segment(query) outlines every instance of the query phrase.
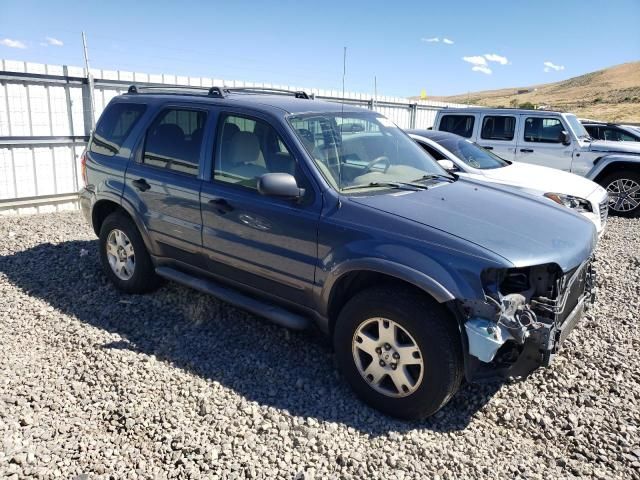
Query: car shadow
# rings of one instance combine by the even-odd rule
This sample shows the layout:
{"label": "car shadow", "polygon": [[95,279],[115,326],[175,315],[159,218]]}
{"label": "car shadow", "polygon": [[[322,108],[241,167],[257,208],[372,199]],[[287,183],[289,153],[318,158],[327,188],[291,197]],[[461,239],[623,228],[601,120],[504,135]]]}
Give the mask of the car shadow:
{"label": "car shadow", "polygon": [[97,241],[71,241],[58,244],[44,244],[0,258],[0,271],[13,284],[28,294],[44,301],[56,309],[83,322],[120,336],[121,340],[95,346],[107,350],[127,349],[156,358],[208,380],[215,381],[252,401],[287,411],[294,415],[341,423],[373,436],[416,429],[426,429],[443,432],[463,430],[501,386],[499,382],[475,385],[465,383],[447,406],[430,419],[418,422],[404,422],[390,418],[368,407],[356,398],[336,370],[331,349],[325,336],[314,329],[303,332],[290,331],[203,294],[170,282],[156,292],[146,295],[128,295],[117,291],[102,272],[97,253]]}

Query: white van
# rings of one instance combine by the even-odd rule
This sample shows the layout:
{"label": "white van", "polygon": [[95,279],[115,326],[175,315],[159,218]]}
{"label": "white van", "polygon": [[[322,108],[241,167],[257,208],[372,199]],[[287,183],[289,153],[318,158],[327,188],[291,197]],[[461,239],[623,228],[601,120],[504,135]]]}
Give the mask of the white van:
{"label": "white van", "polygon": [[537,110],[472,108],[451,109],[445,108],[437,113],[433,129],[457,134],[474,142],[507,160],[524,162],[559,169],[581,175],[602,185],[608,192],[610,201],[609,208],[618,215],[635,216],[640,214],[640,146],[635,142],[594,141],[574,114]]}

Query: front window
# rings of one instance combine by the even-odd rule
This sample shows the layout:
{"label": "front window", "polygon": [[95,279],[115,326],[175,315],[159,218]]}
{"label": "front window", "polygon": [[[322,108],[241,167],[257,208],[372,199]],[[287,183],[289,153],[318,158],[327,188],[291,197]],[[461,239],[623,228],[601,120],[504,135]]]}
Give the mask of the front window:
{"label": "front window", "polygon": [[489,169],[500,168],[509,165],[509,163],[491,152],[483,148],[468,140],[460,138],[452,138],[437,142],[472,168],[481,169]]}
{"label": "front window", "polygon": [[573,131],[577,138],[588,138],[589,134],[582,124],[577,118],[576,116],[568,113],[565,117],[572,131]]}
{"label": "front window", "polygon": [[560,136],[564,128],[560,120],[553,118],[530,117],[525,120],[524,140],[527,142],[548,143],[563,143]]}
{"label": "front window", "polygon": [[323,175],[332,186],[338,190],[353,190],[389,186],[393,183],[406,184],[443,177],[452,178],[437,162],[394,124],[384,117],[374,113],[350,113],[326,113],[298,115],[289,117],[290,124]]}

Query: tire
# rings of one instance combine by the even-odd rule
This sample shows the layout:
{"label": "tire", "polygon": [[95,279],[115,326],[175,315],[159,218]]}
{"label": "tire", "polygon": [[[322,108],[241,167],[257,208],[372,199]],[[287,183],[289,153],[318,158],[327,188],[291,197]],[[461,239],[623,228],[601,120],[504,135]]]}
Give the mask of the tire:
{"label": "tire", "polygon": [[[629,170],[621,170],[609,174],[598,181],[606,189],[610,196],[609,211],[611,214],[623,217],[635,217],[640,216],[640,190],[634,190],[640,186],[640,173]],[[619,202],[616,200],[619,198],[616,194],[621,190],[627,195]],[[630,190],[634,193],[629,194]],[[631,205],[635,202],[635,206]]]}
{"label": "tire", "polygon": [[[132,294],[145,293],[155,290],[161,283],[161,279],[156,275],[153,263],[146,248],[143,240],[134,222],[126,215],[120,212],[114,212],[107,217],[102,224],[99,236],[99,252],[101,264],[106,275],[119,290]],[[130,261],[119,262],[120,258],[115,259],[116,265],[112,266],[114,259],[114,253],[117,258],[121,254]],[[124,270],[117,267],[124,265]]]}
{"label": "tire", "polygon": [[[334,334],[334,346],[339,367],[356,394],[372,407],[392,416],[409,420],[422,419],[434,414],[447,403],[459,388],[463,375],[463,366],[460,333],[455,320],[444,307],[425,295],[398,287],[373,287],[357,294],[343,308],[338,317]],[[397,342],[387,351],[383,341],[389,333],[381,334],[381,327],[389,332],[395,329]],[[411,380],[406,382],[408,389],[399,389],[395,378]],[[411,358],[404,354],[414,343],[419,351],[417,358],[413,349]],[[371,369],[380,380],[377,384],[375,377],[365,380],[364,376]],[[378,350],[373,356],[363,350],[371,350],[371,339]],[[398,360],[395,366],[387,361],[397,353]],[[418,360],[422,359],[422,366],[404,365]],[[383,362],[386,376],[379,374]],[[399,377],[391,377],[402,370]],[[365,343],[363,335],[369,337]]]}

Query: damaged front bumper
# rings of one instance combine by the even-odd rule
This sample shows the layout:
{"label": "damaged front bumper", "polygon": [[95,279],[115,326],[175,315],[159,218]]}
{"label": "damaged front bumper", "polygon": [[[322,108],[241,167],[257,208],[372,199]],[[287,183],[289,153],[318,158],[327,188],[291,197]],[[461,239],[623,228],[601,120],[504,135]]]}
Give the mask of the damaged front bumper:
{"label": "damaged front bumper", "polygon": [[[488,296],[484,305],[473,304],[464,306],[467,313],[464,328],[468,343],[467,378],[473,381],[497,377],[504,378],[525,376],[540,366],[548,366],[564,341],[582,317],[585,309],[594,303],[596,291],[596,275],[594,258],[590,258],[574,270],[563,275],[558,274],[553,278],[553,269],[548,267],[534,267],[527,271],[528,277],[524,283],[525,274],[518,270],[519,281],[526,290],[504,294],[500,293],[500,282],[496,281],[494,296]],[[551,295],[539,295],[546,290]],[[549,279],[544,278],[544,273],[549,273]]]}

